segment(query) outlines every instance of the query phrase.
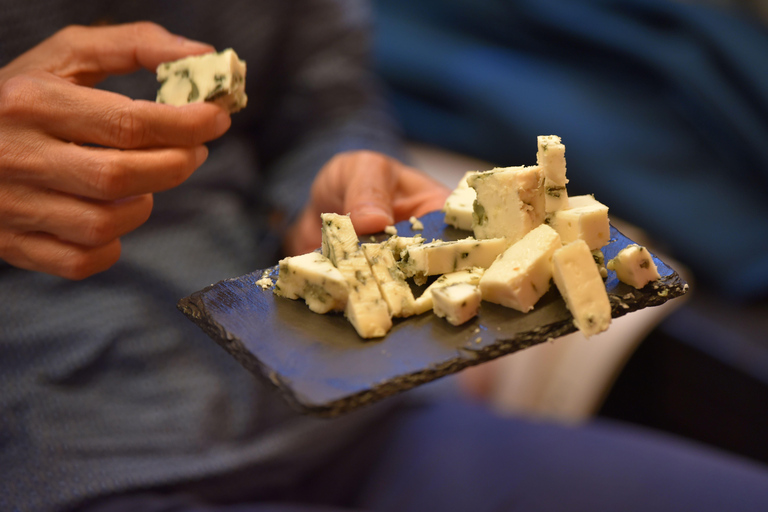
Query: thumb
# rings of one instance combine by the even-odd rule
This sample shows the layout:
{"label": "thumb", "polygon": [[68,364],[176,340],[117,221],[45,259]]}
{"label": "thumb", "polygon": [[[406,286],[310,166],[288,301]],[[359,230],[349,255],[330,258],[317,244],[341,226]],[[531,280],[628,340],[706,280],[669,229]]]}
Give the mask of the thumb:
{"label": "thumb", "polygon": [[356,153],[352,161],[347,162],[346,175],[349,180],[345,195],[344,208],[350,215],[351,220],[358,234],[366,234],[380,232],[387,226],[394,223],[393,198],[400,170],[399,162],[380,154],[369,152]]}
{"label": "thumb", "polygon": [[212,46],[191,40],[172,34],[159,25],[147,21],[120,25],[97,27],[71,26],[58,32],[19,59],[28,64],[48,71],[63,78],[67,78],[81,85],[93,85],[111,74],[125,74],[144,68],[154,72],[159,64],[188,56],[215,51]]}

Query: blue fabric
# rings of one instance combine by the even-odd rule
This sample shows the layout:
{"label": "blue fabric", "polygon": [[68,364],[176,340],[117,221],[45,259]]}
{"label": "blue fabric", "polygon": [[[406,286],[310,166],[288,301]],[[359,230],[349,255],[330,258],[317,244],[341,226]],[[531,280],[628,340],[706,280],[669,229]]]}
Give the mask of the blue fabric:
{"label": "blue fabric", "polygon": [[501,166],[535,164],[536,135],[559,134],[566,145],[570,194],[593,193],[617,215],[646,229],[676,257],[691,267],[697,279],[737,299],[764,297],[768,294],[768,59],[768,32],[764,26],[730,13],[685,2],[653,0],[377,0],[377,67],[392,88],[392,98],[408,137],[473,155]]}

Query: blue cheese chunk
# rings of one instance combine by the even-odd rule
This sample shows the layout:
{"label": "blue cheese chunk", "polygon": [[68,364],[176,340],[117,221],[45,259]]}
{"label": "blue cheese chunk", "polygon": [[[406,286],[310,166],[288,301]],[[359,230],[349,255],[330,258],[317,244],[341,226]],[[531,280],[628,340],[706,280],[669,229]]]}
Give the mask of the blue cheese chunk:
{"label": "blue cheese chunk", "polygon": [[553,258],[553,275],[554,281],[574,319],[575,326],[587,337],[594,335],[607,329],[611,321],[611,308],[605,285],[596,266],[591,252],[586,242],[582,240],[576,240],[555,251]]}
{"label": "blue cheese chunk", "polygon": [[391,250],[396,261],[401,259],[403,254],[408,247],[423,244],[426,240],[418,233],[415,237],[405,237],[397,235],[391,236],[383,243]]}
{"label": "blue cheese chunk", "polygon": [[334,265],[338,266],[339,261],[343,260],[359,250],[359,240],[356,233],[349,216],[332,213],[322,213],[321,218],[322,254],[331,260]]}
{"label": "blue cheese chunk", "polygon": [[585,241],[591,250],[597,250],[606,245],[610,239],[610,224],[608,214],[608,207],[598,201],[591,195],[569,197],[569,205],[567,209],[557,211],[548,217],[548,222],[560,235],[564,244],[580,239]]}
{"label": "blue cheese chunk", "polygon": [[469,320],[477,315],[481,302],[481,293],[479,288],[476,284],[466,283],[456,283],[454,284],[440,287],[433,290],[432,295],[434,313],[439,317],[444,318],[451,324],[457,326],[465,323]]}
{"label": "blue cheese chunk", "polygon": [[403,273],[398,267],[393,254],[384,241],[382,244],[372,243],[361,244],[361,248],[370,266],[373,276],[378,284],[379,290],[389,309],[391,316],[396,317],[406,317],[415,314],[414,297],[410,287],[406,281]]}
{"label": "blue cheese chunk", "polygon": [[348,296],[348,287],[346,279],[330,261],[320,253],[315,252],[302,255],[285,258],[279,261],[278,270],[278,279],[273,290],[276,295],[292,299],[303,298],[310,310],[320,314],[324,314],[333,311],[343,311],[346,305]]}
{"label": "blue cheese chunk", "polygon": [[537,136],[537,163],[541,168],[544,179],[545,199],[545,212],[550,213],[568,207],[568,197],[566,185],[568,181],[566,175],[565,147],[561,142],[561,138],[555,135]]}
{"label": "blue cheese chunk", "polygon": [[473,221],[474,203],[476,196],[475,190],[469,186],[467,181],[470,176],[478,173],[478,171],[469,171],[462,177],[457,186],[448,197],[445,202],[442,210],[445,214],[444,221],[447,224],[463,230],[472,231],[473,227]]}
{"label": "blue cheese chunk", "polygon": [[349,290],[348,298],[344,312],[345,316],[355,329],[360,337],[365,339],[385,336],[392,326],[392,322],[388,306],[382,296],[369,264],[362,250],[357,251],[338,261],[336,266],[346,280]]}
{"label": "blue cheese chunk", "polygon": [[467,182],[476,191],[476,198],[473,207],[473,230],[475,238],[482,239],[503,237],[514,243],[543,222],[545,217],[545,208],[543,179],[540,166],[495,168],[494,169],[469,176]]}
{"label": "blue cheese chunk", "polygon": [[246,63],[240,59],[231,47],[221,52],[189,57],[175,61],[160,64],[156,70],[157,79],[161,84],[155,101],[178,106],[191,103],[207,101],[217,103],[232,113],[239,111],[247,105],[247,98],[245,87]]}
{"label": "blue cheese chunk", "polygon": [[657,267],[649,251],[645,248],[636,244],[632,244],[619,251],[616,257],[610,260],[607,265],[608,269],[615,272],[619,280],[636,288],[641,288],[651,282],[658,280],[660,277]]}
{"label": "blue cheese chunk", "polygon": [[415,314],[421,314],[433,309],[433,292],[437,289],[459,283],[463,283],[477,286],[485,271],[485,269],[478,267],[473,267],[442,275],[426,288],[422,294],[415,300]]}
{"label": "blue cheese chunk", "polygon": [[538,301],[549,289],[552,276],[552,258],[555,251],[562,246],[560,237],[554,229],[542,224],[531,231],[520,240],[504,251],[485,272],[479,284],[483,299],[492,302],[524,312],[530,311]]}
{"label": "blue cheese chunk", "polygon": [[426,276],[445,274],[466,268],[473,267],[487,268],[509,245],[509,241],[504,238],[499,238],[480,240],[470,237],[455,241],[443,241],[439,240],[414,246],[406,247],[399,265],[407,277],[414,277],[417,283],[424,281]]}

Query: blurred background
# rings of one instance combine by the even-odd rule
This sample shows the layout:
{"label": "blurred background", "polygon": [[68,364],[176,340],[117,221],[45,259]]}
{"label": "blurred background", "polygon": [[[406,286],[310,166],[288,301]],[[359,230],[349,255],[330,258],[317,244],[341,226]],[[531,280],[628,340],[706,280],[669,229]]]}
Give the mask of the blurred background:
{"label": "blurred background", "polygon": [[375,61],[410,146],[414,163],[453,188],[465,171],[535,163],[536,135],[559,134],[566,146],[569,195],[591,193],[610,208],[611,221],[633,239],[644,244],[682,274],[692,286],[688,297],[620,319],[606,334],[586,340],[575,335],[499,360],[488,397],[499,410],[580,422],[595,415],[648,425],[768,463],[768,136],[768,4],[758,1],[588,0],[375,0]]}

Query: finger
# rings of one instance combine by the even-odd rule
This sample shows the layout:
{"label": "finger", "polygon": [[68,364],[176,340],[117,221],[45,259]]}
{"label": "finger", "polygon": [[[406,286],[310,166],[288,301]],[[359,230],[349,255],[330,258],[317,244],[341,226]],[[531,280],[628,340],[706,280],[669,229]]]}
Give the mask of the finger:
{"label": "finger", "polygon": [[88,200],[52,191],[43,191],[22,185],[4,185],[0,198],[0,224],[5,228],[19,232],[43,232],[51,234],[64,241],[91,247],[104,245],[139,227],[148,219],[152,209],[153,199],[150,193],[118,201],[105,202]]}
{"label": "finger", "polygon": [[58,32],[20,59],[20,64],[41,68],[82,85],[93,85],[109,74],[126,74],[142,68],[154,71],[159,64],[189,56],[215,51],[212,46],[191,40],[172,34],[160,26],[149,22],[136,22],[127,24],[99,27],[70,26]]}
{"label": "finger", "polygon": [[49,143],[47,151],[37,151],[17,160],[14,170],[16,178],[26,180],[27,184],[92,199],[111,201],[170,189],[184,182],[207,157],[208,152],[205,146],[190,148],[163,148],[140,150],[122,150],[81,146],[59,142]]}
{"label": "finger", "polygon": [[80,280],[102,271],[106,270],[116,263],[120,257],[121,245],[118,239],[106,245],[97,247],[87,247],[62,241],[51,235],[43,233],[25,233],[21,234],[0,230],[0,257],[8,263],[16,267],[55,275],[69,279]]}
{"label": "finger", "polygon": [[2,116],[28,126],[32,125],[62,140],[125,149],[152,147],[187,146],[199,145],[219,137],[225,133],[231,123],[229,114],[215,104],[201,103],[185,106],[181,108],[142,100],[133,100],[119,94],[78,86],[44,73],[37,72],[8,80],[3,87],[3,99],[0,109]]}
{"label": "finger", "polygon": [[369,152],[361,152],[345,163],[345,175],[348,181],[344,201],[344,210],[349,212],[352,222],[358,232],[362,234],[378,232],[394,222],[392,207],[393,194],[398,180],[399,164],[395,161],[380,154]]}

